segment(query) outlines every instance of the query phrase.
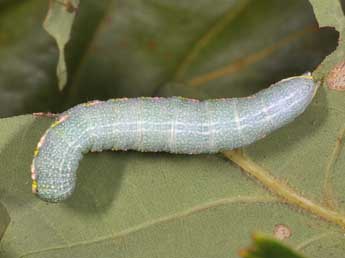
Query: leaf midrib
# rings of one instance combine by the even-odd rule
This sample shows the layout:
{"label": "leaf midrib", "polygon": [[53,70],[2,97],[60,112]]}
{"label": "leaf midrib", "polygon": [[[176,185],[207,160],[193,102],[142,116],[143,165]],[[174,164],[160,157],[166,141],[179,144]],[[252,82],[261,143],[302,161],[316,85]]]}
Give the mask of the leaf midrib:
{"label": "leaf midrib", "polygon": [[307,212],[315,215],[327,221],[337,225],[341,227],[341,228],[345,228],[345,215],[323,206],[308,199],[304,197],[295,191],[287,185],[276,178],[272,176],[270,172],[253,161],[242,152],[237,150],[230,151],[224,152],[225,157],[232,161],[244,170],[245,173],[253,177],[260,183],[266,187],[269,191],[276,195],[286,203],[296,206],[302,209]]}

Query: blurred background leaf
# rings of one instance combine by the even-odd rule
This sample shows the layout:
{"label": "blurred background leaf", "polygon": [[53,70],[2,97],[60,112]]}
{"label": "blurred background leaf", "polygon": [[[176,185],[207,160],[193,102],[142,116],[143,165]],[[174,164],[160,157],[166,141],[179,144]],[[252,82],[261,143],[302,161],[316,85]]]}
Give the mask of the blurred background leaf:
{"label": "blurred background leaf", "polygon": [[0,7],[0,91],[0,103],[1,116],[6,116],[17,115],[23,113],[29,113],[35,110],[48,110],[52,106],[56,106],[61,101],[56,82],[55,73],[55,69],[57,57],[57,50],[53,40],[42,28],[42,23],[48,7],[47,1],[12,1],[3,3]]}
{"label": "blurred background leaf", "polygon": [[[43,202],[31,194],[30,166],[35,145],[52,120],[25,115],[0,120],[0,201],[6,205],[12,221],[0,245],[0,256],[5,258],[22,257],[194,257],[235,257],[239,249],[249,244],[251,231],[259,231],[272,235],[277,225],[284,224],[293,232],[286,240],[289,245],[311,257],[342,257],[345,251],[343,233],[344,190],[345,182],[342,175],[345,165],[342,145],[344,122],[344,95],[322,87],[307,112],[293,123],[245,150],[252,160],[266,169],[264,176],[273,175],[273,182],[291,187],[295,192],[330,212],[319,218],[313,210],[289,205],[289,200],[277,197],[277,193],[268,187],[264,188],[244,171],[221,155],[188,156],[159,153],[109,152],[87,155],[80,164],[77,189],[71,199],[64,203],[54,205]],[[336,51],[339,33],[343,35],[341,6],[338,1],[329,1],[327,6],[316,0],[311,1],[315,9],[322,8],[323,25],[327,25],[327,10],[331,22],[337,19],[336,28],[318,29],[311,4],[305,0],[273,1],[226,0],[190,2],[165,0],[97,1],[85,0],[81,2],[66,51],[68,74],[67,86],[60,93],[55,73],[58,55],[55,41],[41,27],[48,7],[47,1],[38,0],[0,2],[0,115],[4,117],[34,112],[47,111],[59,112],[82,101],[128,96],[179,95],[202,98],[247,96],[282,78],[315,70],[315,76],[321,78],[344,56],[343,36]],[[331,211],[339,216],[339,221],[329,221]]]}
{"label": "blurred background leaf", "polygon": [[336,47],[338,34],[332,29],[318,29],[310,4],[306,1],[292,0],[288,2],[274,1],[225,0],[189,2],[153,0],[145,1],[95,1],[85,0],[79,9],[70,40],[65,49],[69,75],[69,81],[63,92],[59,94],[55,72],[58,54],[54,40],[43,30],[42,24],[49,5],[46,0],[8,2],[0,11],[0,115],[7,116],[43,111],[61,112],[68,107],[81,102],[94,99],[104,99],[127,96],[178,95],[203,98],[210,97],[234,97],[248,95],[282,78],[311,71]]}

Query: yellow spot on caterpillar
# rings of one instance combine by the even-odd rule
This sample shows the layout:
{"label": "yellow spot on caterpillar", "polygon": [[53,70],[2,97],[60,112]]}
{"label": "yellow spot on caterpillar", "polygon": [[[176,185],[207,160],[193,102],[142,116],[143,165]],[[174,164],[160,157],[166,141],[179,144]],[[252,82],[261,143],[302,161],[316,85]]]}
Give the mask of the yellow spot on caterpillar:
{"label": "yellow spot on caterpillar", "polygon": [[57,121],[56,121],[49,127],[53,128],[57,126],[57,125],[61,123],[59,120]]}
{"label": "yellow spot on caterpillar", "polygon": [[39,149],[37,147],[34,151],[34,157],[37,157],[39,152]]}
{"label": "yellow spot on caterpillar", "polygon": [[37,192],[38,185],[36,180],[33,180],[32,183],[32,192],[35,193]]}

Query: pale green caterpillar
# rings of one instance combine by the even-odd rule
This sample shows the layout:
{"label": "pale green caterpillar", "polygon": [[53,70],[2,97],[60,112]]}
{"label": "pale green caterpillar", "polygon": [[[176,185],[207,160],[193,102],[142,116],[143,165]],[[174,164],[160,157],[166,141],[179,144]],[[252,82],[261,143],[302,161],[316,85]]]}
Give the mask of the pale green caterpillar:
{"label": "pale green caterpillar", "polygon": [[107,101],[95,101],[78,105],[59,115],[57,119],[41,138],[35,151],[32,168],[33,191],[45,200],[55,202],[63,200],[70,196],[74,190],[76,182],[76,173],[82,154],[91,151],[114,150],[132,150],[156,152],[160,151],[165,152],[186,154],[215,153],[248,145],[262,138],[266,135],[292,121],[306,109],[315,94],[317,88],[309,74],[283,80],[256,94],[246,98],[234,98],[214,99],[202,101],[178,97],[164,98],[152,97],[112,99]]}

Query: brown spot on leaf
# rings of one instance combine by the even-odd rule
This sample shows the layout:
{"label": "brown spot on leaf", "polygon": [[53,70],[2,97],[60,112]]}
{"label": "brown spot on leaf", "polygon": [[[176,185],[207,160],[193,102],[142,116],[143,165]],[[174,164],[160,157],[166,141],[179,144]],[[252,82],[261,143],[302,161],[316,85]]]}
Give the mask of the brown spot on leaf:
{"label": "brown spot on leaf", "polygon": [[290,238],[292,234],[291,230],[287,225],[281,224],[276,224],[273,231],[274,235],[277,239],[282,240]]}
{"label": "brown spot on leaf", "polygon": [[147,44],[147,47],[152,50],[155,50],[157,48],[157,44],[156,41],[152,40],[149,40]]}
{"label": "brown spot on leaf", "polygon": [[76,11],[78,9],[69,1],[67,1],[65,7],[66,7],[66,11],[72,13]]}
{"label": "brown spot on leaf", "polygon": [[249,255],[249,250],[245,249],[243,249],[239,250],[239,253],[238,253],[240,257],[245,257]]}
{"label": "brown spot on leaf", "polygon": [[165,52],[164,54],[164,58],[167,60],[171,60],[173,58],[173,54],[170,52]]}
{"label": "brown spot on leaf", "polygon": [[334,66],[334,67],[329,73],[327,76],[326,81],[329,89],[340,91],[345,91],[345,62],[343,61]]}
{"label": "brown spot on leaf", "polygon": [[65,10],[70,13],[72,13],[76,11],[77,11],[78,7],[74,6],[72,2],[70,1],[72,0],[65,0],[63,1],[55,1],[58,3],[64,6],[65,6]]}
{"label": "brown spot on leaf", "polygon": [[122,48],[128,48],[129,44],[128,45],[128,41],[124,40],[122,40],[119,42],[119,46]]}

